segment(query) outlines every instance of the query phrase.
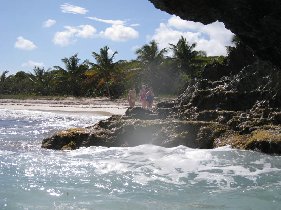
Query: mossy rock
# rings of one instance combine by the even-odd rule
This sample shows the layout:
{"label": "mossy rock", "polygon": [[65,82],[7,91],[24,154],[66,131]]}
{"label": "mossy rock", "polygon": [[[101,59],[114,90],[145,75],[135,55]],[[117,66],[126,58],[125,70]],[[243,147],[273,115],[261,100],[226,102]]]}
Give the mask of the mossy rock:
{"label": "mossy rock", "polygon": [[78,133],[78,135],[82,133],[85,133],[86,131],[86,129],[82,128],[69,128],[71,129],[64,130],[57,133],[55,134],[58,136],[62,138],[65,137],[76,136]]}
{"label": "mossy rock", "polygon": [[65,145],[60,149],[64,150],[73,150],[77,149],[77,145],[75,141],[71,141],[69,144]]}
{"label": "mossy rock", "polygon": [[216,139],[214,143],[216,148],[217,147],[231,145],[231,147],[239,149],[253,150],[258,151],[269,154],[276,154],[280,155],[281,153],[281,135],[280,128],[276,127],[278,129],[259,129],[254,131],[249,134],[246,134],[242,135],[238,133],[230,132],[226,133],[222,136]]}
{"label": "mossy rock", "polygon": [[260,151],[264,153],[273,154],[281,154],[281,133],[275,130],[257,130],[253,132],[248,141],[246,145],[245,144],[245,149],[256,150]]}
{"label": "mossy rock", "polygon": [[72,128],[67,130],[61,131],[48,138],[44,139],[41,146],[42,148],[60,150],[71,150],[79,148],[81,144],[87,137],[89,132],[87,129],[81,128]]}

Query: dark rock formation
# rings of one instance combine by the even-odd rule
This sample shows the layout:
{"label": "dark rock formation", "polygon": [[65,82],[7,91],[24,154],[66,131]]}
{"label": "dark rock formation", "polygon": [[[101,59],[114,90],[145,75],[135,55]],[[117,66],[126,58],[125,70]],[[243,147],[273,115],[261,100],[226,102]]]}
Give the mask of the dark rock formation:
{"label": "dark rock formation", "polygon": [[264,153],[273,154],[281,154],[281,131],[280,126],[272,126],[268,127],[265,127],[265,129],[259,129],[254,131],[249,134],[245,134],[243,135],[236,133],[229,135],[223,135],[219,138],[215,139],[214,144],[214,146],[221,146],[230,145],[235,148],[260,151]]}
{"label": "dark rock formation", "polygon": [[224,61],[223,63],[214,62],[214,63],[207,65],[204,69],[201,76],[209,81],[217,81],[221,79],[222,77],[227,76],[238,74],[243,68],[248,66],[252,64],[256,61],[257,61],[257,57],[255,56],[253,51],[248,47],[244,45],[240,42],[238,42],[236,47],[229,47],[229,52],[228,56]]}
{"label": "dark rock formation", "polygon": [[265,60],[270,61],[276,66],[281,67],[281,26],[281,2],[278,0],[179,0],[175,1],[167,0],[150,0],[155,6],[155,7],[165,11],[171,14],[177,15],[183,19],[190,20],[207,24],[217,21],[223,22],[225,26],[238,36],[244,44],[252,48],[257,56]]}
{"label": "dark rock formation", "polygon": [[[235,148],[257,150],[271,154],[281,154],[281,129],[280,125],[281,117],[281,110],[268,110],[268,107],[256,104],[252,110],[246,111],[205,110],[201,111],[188,109],[190,111],[180,114],[180,120],[171,114],[163,119],[162,115],[138,108],[128,109],[126,115],[122,116],[113,116],[106,120],[101,121],[92,127],[72,129],[59,132],[49,138],[43,140],[42,144],[42,148],[61,150],[69,150],[76,149],[80,147],[99,146],[113,147],[128,146],[135,146],[143,144],[152,144],[165,147],[172,147],[182,145],[192,148],[210,149],[216,147],[230,145]],[[171,109],[169,113],[179,114],[181,112],[175,112]],[[157,110],[162,112],[163,108],[159,107]]]}
{"label": "dark rock formation", "polygon": [[[101,121],[95,125],[91,127],[75,129],[71,129],[59,132],[51,137],[43,140],[42,145],[43,148],[60,150],[63,149],[75,149],[80,147],[99,146],[115,147],[118,146],[135,146],[143,144],[152,144],[167,147],[172,147],[180,145],[184,145],[193,148],[203,148],[208,149],[213,148],[213,140],[226,130],[226,126],[215,122],[191,121],[187,121],[172,119],[156,119],[155,114],[147,115],[145,119],[137,119],[148,111],[139,108],[128,109],[126,116],[113,116],[106,120]],[[141,113],[137,117],[135,113]]]}

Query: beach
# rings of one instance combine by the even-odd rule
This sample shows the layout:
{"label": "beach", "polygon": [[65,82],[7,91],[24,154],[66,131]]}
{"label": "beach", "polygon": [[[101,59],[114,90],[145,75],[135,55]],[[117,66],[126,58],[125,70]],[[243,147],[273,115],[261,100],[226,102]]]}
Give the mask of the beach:
{"label": "beach", "polygon": [[25,110],[47,111],[54,112],[70,112],[80,114],[90,113],[94,115],[110,116],[113,115],[123,115],[128,107],[128,102],[124,99],[111,100],[107,98],[82,98],[66,97],[68,98],[52,99],[23,99],[25,100],[19,99],[0,99],[0,109]]}

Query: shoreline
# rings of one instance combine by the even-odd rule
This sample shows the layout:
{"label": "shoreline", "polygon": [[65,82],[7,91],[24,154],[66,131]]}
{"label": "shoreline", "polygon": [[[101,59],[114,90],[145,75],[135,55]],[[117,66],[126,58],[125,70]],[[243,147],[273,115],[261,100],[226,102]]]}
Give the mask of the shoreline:
{"label": "shoreline", "polygon": [[25,110],[43,111],[56,112],[70,112],[80,114],[85,114],[89,113],[100,116],[123,115],[126,111],[128,107],[128,103],[125,99],[111,100],[107,98],[78,98],[70,97],[63,99],[0,99],[0,109]]}

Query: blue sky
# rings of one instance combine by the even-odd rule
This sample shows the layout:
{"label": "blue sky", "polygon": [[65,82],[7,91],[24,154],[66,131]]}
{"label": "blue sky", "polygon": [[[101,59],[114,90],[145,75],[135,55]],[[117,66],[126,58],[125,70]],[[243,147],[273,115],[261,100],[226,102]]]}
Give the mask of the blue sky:
{"label": "blue sky", "polygon": [[184,35],[190,43],[197,42],[197,50],[202,50],[206,51],[208,55],[225,55],[226,51],[225,47],[231,44],[232,33],[225,28],[223,23],[217,22],[207,25],[190,21],[185,21],[176,16],[168,14],[157,9],[147,0],[71,0],[67,1],[57,0],[2,0],[0,11],[0,25],[1,29],[0,38],[1,59],[0,60],[0,73],[6,70],[11,74],[20,71],[32,72],[35,65],[47,69],[51,68],[56,65],[63,66],[61,59],[78,53],[81,62],[86,59],[93,61],[92,52],[99,52],[100,48],[107,46],[113,51],[118,51],[116,58],[118,60],[124,59],[129,60],[136,58],[135,50],[155,39],[160,48],[168,47],[170,42],[175,44],[180,37]]}

